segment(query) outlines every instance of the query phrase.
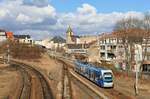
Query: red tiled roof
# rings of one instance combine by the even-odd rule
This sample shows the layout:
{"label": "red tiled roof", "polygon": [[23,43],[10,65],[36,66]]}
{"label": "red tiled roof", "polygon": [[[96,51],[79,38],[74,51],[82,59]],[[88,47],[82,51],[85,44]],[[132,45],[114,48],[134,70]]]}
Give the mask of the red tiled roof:
{"label": "red tiled roof", "polygon": [[13,38],[14,36],[13,37],[13,32],[6,32],[7,39],[8,38]]}

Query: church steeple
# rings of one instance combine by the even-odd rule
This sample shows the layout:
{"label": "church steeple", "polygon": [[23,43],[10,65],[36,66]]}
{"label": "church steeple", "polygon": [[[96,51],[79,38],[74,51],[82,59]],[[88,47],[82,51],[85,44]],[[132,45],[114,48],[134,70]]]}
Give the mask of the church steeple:
{"label": "church steeple", "polygon": [[66,33],[67,33],[68,36],[72,36],[73,34],[73,32],[70,25],[69,26]]}
{"label": "church steeple", "polygon": [[73,35],[74,35],[70,25],[69,26],[66,32],[66,34],[67,38],[66,36],[67,42],[68,44],[73,42],[72,39]]}

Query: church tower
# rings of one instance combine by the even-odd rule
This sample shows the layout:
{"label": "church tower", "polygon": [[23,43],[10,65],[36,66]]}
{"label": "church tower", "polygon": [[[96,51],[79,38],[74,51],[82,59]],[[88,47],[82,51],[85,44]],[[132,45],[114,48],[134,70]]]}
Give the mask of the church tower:
{"label": "church tower", "polygon": [[69,26],[67,30],[66,35],[67,36],[66,39],[66,43],[68,44],[73,43],[72,39],[73,35],[74,35],[72,30],[70,26]]}

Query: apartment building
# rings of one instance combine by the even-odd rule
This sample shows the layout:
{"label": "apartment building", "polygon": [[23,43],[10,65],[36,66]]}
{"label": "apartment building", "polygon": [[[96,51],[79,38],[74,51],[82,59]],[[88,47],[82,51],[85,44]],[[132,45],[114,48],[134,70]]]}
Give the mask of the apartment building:
{"label": "apartment building", "polygon": [[[125,62],[126,58],[125,55],[125,51],[124,47],[122,43],[122,40],[115,37],[115,35],[111,34],[103,34],[99,36],[99,47],[100,61],[110,62],[114,64],[116,68],[119,68],[126,69],[126,65]],[[132,57],[132,63],[131,70],[134,71],[136,70],[136,67],[138,67],[138,70],[142,69],[142,71],[147,73],[148,71],[150,74],[150,42],[149,40],[147,46],[144,42],[142,45],[138,44],[134,44],[133,48],[130,50],[132,50],[132,54],[131,59]],[[142,62],[143,61],[143,66],[140,68],[139,62]],[[144,58],[144,62],[143,59],[143,57]],[[146,48],[146,53],[145,51]]]}
{"label": "apartment building", "polygon": [[101,59],[99,60],[104,61],[113,61],[113,59],[116,59],[116,53],[118,49],[117,50],[118,45],[117,42],[117,38],[116,38],[111,34],[102,34],[101,36],[100,34],[99,41],[99,47],[100,53],[99,52],[100,56]]}

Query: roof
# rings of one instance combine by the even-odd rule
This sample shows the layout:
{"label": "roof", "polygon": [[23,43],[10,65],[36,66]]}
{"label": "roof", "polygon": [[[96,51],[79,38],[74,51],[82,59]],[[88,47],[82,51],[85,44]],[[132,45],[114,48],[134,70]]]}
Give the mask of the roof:
{"label": "roof", "polygon": [[0,32],[7,32],[3,29],[0,29]]}
{"label": "roof", "polygon": [[77,64],[83,67],[88,67],[88,64],[87,66],[88,63],[86,64],[82,62],[78,61],[76,61],[75,64]]}
{"label": "roof", "polygon": [[102,71],[98,68],[92,66],[91,68],[91,66],[89,67],[91,71],[99,72]]}
{"label": "roof", "polygon": [[17,39],[21,38],[19,39],[31,38],[30,35],[14,35],[14,38],[19,38]]}
{"label": "roof", "polygon": [[9,31],[7,32],[5,33],[7,34],[12,34],[14,33]]}
{"label": "roof", "polygon": [[116,34],[115,36],[114,33],[104,33],[98,36],[100,37],[98,38],[103,39],[112,38],[116,38]]}
{"label": "roof", "polygon": [[74,35],[70,36],[76,38],[80,38],[80,36]]}
{"label": "roof", "polygon": [[70,26],[69,26],[66,33],[73,32]]}
{"label": "roof", "polygon": [[7,39],[8,38],[13,38],[13,32],[6,32]]}
{"label": "roof", "polygon": [[55,43],[66,43],[66,40],[63,38],[59,36],[56,36],[50,40],[53,41]]}
{"label": "roof", "polygon": [[97,67],[94,65],[89,63],[85,64],[84,63],[80,61],[77,61],[74,63],[79,64],[80,64],[80,66],[88,67],[90,70],[90,71],[94,71],[95,72],[100,73],[100,71],[104,73],[107,72],[111,72],[111,70],[101,67]]}

